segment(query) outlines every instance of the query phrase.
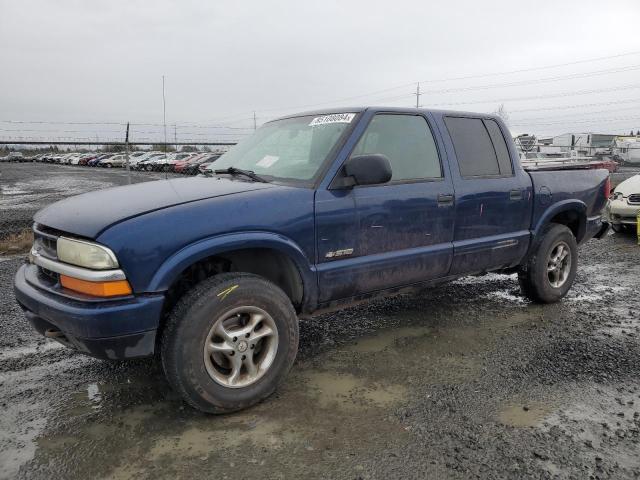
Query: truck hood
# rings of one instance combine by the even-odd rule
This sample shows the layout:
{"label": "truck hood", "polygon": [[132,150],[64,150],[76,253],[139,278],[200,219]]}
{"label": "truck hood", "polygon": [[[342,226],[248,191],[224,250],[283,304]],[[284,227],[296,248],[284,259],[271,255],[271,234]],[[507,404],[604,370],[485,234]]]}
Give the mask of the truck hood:
{"label": "truck hood", "polygon": [[636,194],[640,193],[640,175],[635,175],[622,182],[615,188],[615,192],[621,192],[625,197],[632,194]]}
{"label": "truck hood", "polygon": [[217,197],[238,194],[255,190],[273,188],[272,184],[245,181],[216,177],[191,177],[193,178],[154,181],[90,192],[59,201],[37,212],[34,219],[37,223],[66,232],[89,238],[96,238],[103,230],[116,223],[147,213],[186,203]]}

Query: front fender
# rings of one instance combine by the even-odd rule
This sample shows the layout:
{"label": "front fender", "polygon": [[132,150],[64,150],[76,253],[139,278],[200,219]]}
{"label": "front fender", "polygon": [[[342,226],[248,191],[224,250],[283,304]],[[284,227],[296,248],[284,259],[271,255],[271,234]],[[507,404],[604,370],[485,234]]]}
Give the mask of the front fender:
{"label": "front fender", "polygon": [[533,237],[534,241],[540,238],[541,233],[545,226],[548,225],[555,216],[564,212],[573,211],[578,212],[579,218],[579,223],[577,239],[579,243],[586,231],[587,209],[587,205],[580,200],[574,199],[569,199],[557,202],[545,210],[535,225],[533,231]]}
{"label": "front fender", "polygon": [[202,259],[229,251],[254,248],[264,248],[276,250],[288,256],[297,267],[303,282],[303,305],[316,298],[317,292],[317,286],[315,268],[298,245],[290,239],[282,235],[269,232],[256,231],[220,235],[200,240],[181,249],[165,260],[153,276],[149,285],[148,292],[155,292],[166,291],[186,268]]}

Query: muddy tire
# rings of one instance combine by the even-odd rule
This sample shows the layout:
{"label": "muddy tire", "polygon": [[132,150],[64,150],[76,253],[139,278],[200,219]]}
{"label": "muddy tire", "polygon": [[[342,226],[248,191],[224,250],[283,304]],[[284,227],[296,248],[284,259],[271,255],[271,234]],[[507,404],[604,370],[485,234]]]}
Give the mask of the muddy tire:
{"label": "muddy tire", "polygon": [[526,265],[520,268],[518,275],[519,283],[523,294],[533,301],[539,303],[553,303],[558,301],[566,295],[575,280],[578,260],[576,239],[570,229],[563,225],[557,224],[549,224],[542,232],[541,239],[529,259]]}
{"label": "muddy tire", "polygon": [[164,372],[171,386],[192,406],[201,411],[218,414],[244,409],[261,401],[273,393],[286,376],[294,362],[298,348],[299,336],[297,315],[289,299],[279,287],[259,276],[240,273],[225,273],[201,282],[180,300],[170,315],[161,336],[160,352]]}

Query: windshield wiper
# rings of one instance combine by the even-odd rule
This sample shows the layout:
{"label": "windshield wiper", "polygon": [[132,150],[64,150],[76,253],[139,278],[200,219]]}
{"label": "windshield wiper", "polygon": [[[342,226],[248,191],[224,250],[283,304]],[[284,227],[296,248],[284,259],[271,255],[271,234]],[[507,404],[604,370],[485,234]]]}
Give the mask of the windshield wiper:
{"label": "windshield wiper", "polygon": [[268,183],[268,181],[253,172],[254,171],[240,169],[232,166],[225,169],[217,169],[213,171],[217,174],[243,175],[255,181],[264,183]]}

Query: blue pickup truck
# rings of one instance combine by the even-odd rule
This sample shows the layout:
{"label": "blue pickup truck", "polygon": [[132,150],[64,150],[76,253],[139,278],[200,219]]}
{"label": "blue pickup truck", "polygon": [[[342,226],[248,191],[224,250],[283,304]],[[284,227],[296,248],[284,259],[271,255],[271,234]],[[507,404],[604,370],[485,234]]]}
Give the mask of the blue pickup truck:
{"label": "blue pickup truck", "polygon": [[460,277],[488,272],[517,273],[523,293],[534,302],[557,302],[567,293],[576,276],[578,244],[604,234],[609,226],[600,219],[610,188],[607,170],[524,171],[505,124],[498,117],[485,114],[394,108],[354,108],[300,114],[269,122],[216,161],[206,175],[193,178],[151,182],[83,194],[55,203],[35,214],[35,242],[28,260],[15,277],[15,296],[35,330],[70,347],[103,359],[125,359],[158,354],[169,382],[192,406],[210,413],[228,412],[249,406],[271,395],[293,364],[299,344],[298,317],[341,307],[363,300],[443,283]]}

